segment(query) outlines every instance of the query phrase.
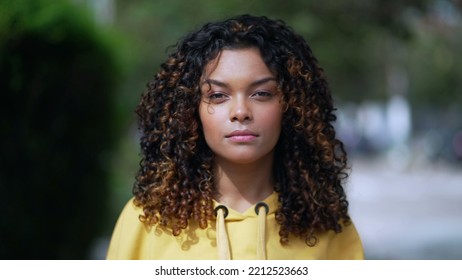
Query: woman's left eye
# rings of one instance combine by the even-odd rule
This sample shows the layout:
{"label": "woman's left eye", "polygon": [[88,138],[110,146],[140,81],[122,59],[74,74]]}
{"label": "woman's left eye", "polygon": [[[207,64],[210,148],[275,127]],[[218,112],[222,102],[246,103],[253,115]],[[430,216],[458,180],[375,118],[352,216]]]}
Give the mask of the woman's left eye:
{"label": "woman's left eye", "polygon": [[264,91],[258,91],[253,94],[252,93],[252,97],[260,99],[268,99],[272,97],[274,95],[270,92]]}

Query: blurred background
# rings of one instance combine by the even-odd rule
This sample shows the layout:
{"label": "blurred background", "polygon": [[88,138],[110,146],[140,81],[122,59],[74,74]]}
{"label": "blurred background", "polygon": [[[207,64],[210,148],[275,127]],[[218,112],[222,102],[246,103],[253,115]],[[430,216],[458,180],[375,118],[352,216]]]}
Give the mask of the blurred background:
{"label": "blurred background", "polygon": [[363,240],[367,259],[462,259],[462,41],[462,0],[380,0],[318,1],[296,0],[273,1],[255,0],[218,1],[140,0],[0,0],[0,259],[103,259],[116,220],[123,206],[129,198],[140,158],[134,109],[147,82],[157,72],[171,45],[187,32],[194,30],[206,22],[244,13],[248,13],[282,19],[305,37],[325,70],[338,107],[336,128],[350,155],[351,174],[346,186],[353,219]]}

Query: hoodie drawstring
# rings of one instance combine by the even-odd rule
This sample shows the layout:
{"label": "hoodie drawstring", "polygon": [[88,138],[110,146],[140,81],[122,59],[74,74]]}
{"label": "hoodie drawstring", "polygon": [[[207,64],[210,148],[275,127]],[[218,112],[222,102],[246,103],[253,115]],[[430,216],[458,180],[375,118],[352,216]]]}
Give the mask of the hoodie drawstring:
{"label": "hoodie drawstring", "polygon": [[220,260],[230,260],[230,255],[229,242],[225,225],[225,219],[228,214],[228,209],[223,205],[219,206],[215,208],[215,213],[217,217],[216,222],[216,229],[217,235],[216,240],[217,238],[217,244],[218,256]]}
{"label": "hoodie drawstring", "polygon": [[[225,219],[228,214],[228,209],[223,205],[219,205],[214,210],[217,217],[216,222],[216,234],[218,255],[219,259],[224,260],[230,260],[230,254],[229,241],[225,225]],[[266,255],[266,216],[269,212],[269,208],[267,204],[263,202],[256,203],[255,210],[257,217],[258,221],[257,222],[258,225],[257,230],[257,259],[261,260],[265,260],[267,256]],[[263,207],[265,212],[259,210]]]}
{"label": "hoodie drawstring", "polygon": [[[266,260],[266,215],[268,214],[269,210],[268,206],[266,203],[260,202],[255,206],[255,211],[258,217],[257,239],[257,259],[260,260]],[[261,207],[264,207],[265,213],[262,212],[264,211],[259,211]]]}

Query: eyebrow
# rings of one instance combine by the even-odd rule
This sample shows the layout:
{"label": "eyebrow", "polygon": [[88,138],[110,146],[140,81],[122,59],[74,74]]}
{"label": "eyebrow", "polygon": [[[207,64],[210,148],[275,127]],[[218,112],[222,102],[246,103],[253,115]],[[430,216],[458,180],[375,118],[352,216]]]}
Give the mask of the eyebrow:
{"label": "eyebrow", "polygon": [[[202,85],[207,84],[215,85],[221,87],[227,88],[231,87],[225,82],[213,79],[206,79],[202,84]],[[252,82],[249,87],[253,87],[261,85],[266,83],[272,81],[276,82],[276,79],[273,77],[266,77]]]}

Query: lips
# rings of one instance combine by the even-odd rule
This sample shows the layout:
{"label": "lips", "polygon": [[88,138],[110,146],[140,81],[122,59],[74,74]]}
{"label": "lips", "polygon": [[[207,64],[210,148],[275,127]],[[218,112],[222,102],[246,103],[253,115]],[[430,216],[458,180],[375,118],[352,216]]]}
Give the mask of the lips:
{"label": "lips", "polygon": [[236,130],[225,136],[228,139],[235,142],[250,142],[257,138],[258,136],[258,134],[250,130]]}

